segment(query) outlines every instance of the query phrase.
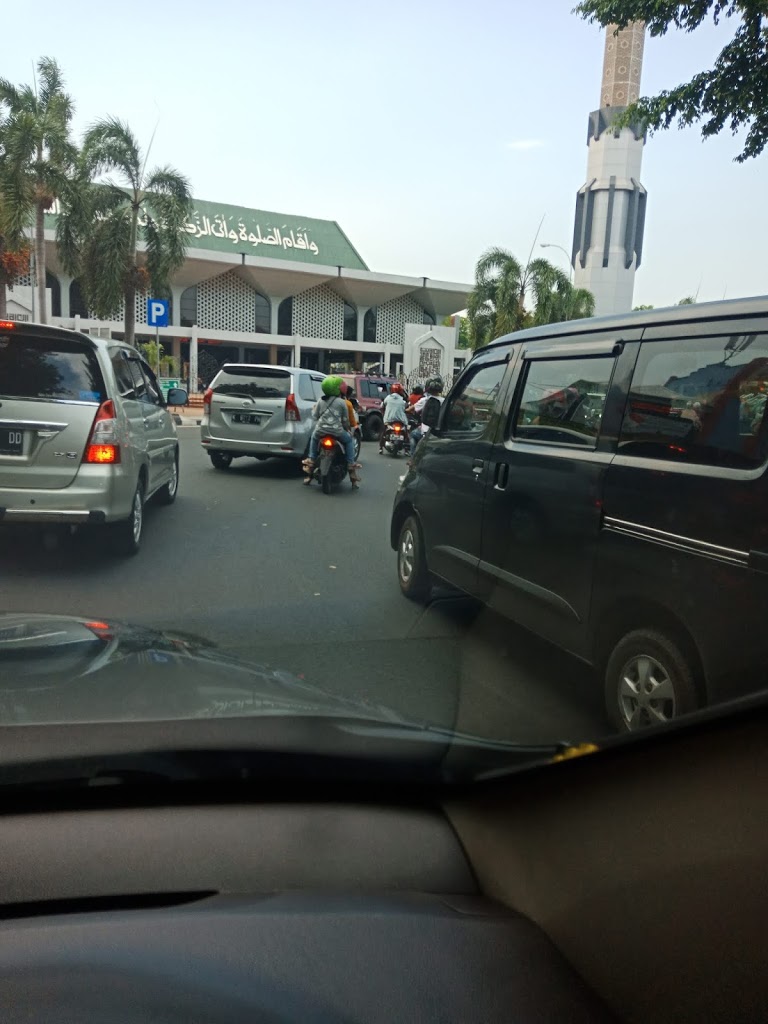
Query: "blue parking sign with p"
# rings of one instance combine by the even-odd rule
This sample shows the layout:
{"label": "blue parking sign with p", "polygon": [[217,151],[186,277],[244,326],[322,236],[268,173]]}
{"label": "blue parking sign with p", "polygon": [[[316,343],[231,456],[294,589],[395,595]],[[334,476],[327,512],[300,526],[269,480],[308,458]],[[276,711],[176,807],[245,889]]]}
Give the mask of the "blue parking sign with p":
{"label": "blue parking sign with p", "polygon": [[165,299],[147,298],[147,325],[153,327],[164,327],[168,326],[169,316],[169,302]]}

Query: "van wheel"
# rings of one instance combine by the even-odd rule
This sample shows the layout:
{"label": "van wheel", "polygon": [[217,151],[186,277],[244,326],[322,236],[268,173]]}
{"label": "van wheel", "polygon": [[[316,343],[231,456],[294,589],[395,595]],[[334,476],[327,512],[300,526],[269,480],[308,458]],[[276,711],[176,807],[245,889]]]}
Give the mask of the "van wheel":
{"label": "van wheel", "polygon": [[219,470],[225,470],[229,468],[232,462],[232,456],[228,454],[219,452],[210,452],[209,454],[213,467]]}
{"label": "van wheel", "polygon": [[642,628],[625,635],[615,646],[608,660],[605,678],[605,696],[607,712],[613,726],[620,732],[634,732],[650,726],[663,724],[697,709],[701,704],[696,685],[693,667],[676,642],[660,632]]}
{"label": "van wheel", "polygon": [[119,555],[132,556],[138,553],[140,546],[143,529],[144,513],[144,483],[139,480],[132,502],[131,512],[128,518],[112,524],[111,529],[114,548]]}
{"label": "van wheel", "polygon": [[171,505],[176,499],[178,491],[179,473],[179,454],[177,449],[174,456],[171,479],[157,492],[156,499],[160,505]]}
{"label": "van wheel", "polygon": [[421,529],[417,519],[413,516],[409,516],[402,525],[399,533],[397,549],[397,562],[398,580],[402,593],[411,600],[422,602],[427,600],[431,592],[431,581],[424,553],[424,545]]}
{"label": "van wheel", "polygon": [[366,416],[363,426],[365,439],[369,441],[378,441],[383,429],[383,419],[378,415],[373,414]]}

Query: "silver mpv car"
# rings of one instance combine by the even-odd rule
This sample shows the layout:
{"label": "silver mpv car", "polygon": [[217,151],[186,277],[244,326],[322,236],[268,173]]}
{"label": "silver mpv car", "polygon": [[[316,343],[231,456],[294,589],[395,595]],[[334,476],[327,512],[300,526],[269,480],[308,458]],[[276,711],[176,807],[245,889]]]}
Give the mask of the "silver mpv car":
{"label": "silver mpv car", "polygon": [[[121,342],[101,339],[66,329],[0,320],[0,523],[95,525],[104,523],[119,554],[136,554],[141,542],[144,503],[152,496],[166,505],[176,500],[179,477],[179,450],[175,427],[155,375],[136,349]],[[188,394],[179,388],[168,394],[170,404],[185,405]]]}
{"label": "silver mpv car", "polygon": [[248,456],[263,459],[274,457],[301,459],[306,456],[314,424],[311,414],[313,406],[322,395],[323,373],[296,367],[255,364],[225,363],[205,393],[201,431],[201,442],[216,469],[227,469],[234,458]]}

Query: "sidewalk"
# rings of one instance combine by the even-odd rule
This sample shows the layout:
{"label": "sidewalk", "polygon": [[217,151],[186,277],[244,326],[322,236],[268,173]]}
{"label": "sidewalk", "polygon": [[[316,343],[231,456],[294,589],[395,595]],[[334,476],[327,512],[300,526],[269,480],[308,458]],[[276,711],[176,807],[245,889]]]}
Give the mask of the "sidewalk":
{"label": "sidewalk", "polygon": [[202,407],[188,406],[168,406],[169,411],[172,415],[177,426],[199,426],[202,419]]}

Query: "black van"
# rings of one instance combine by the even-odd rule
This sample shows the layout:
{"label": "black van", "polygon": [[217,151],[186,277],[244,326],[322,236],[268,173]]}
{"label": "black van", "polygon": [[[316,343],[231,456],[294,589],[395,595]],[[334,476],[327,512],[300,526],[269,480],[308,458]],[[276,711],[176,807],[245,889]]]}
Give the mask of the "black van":
{"label": "black van", "polygon": [[605,679],[606,706],[614,726],[625,731],[664,722],[692,709],[768,686],[768,297],[704,304],[551,325],[505,336],[475,354],[443,403],[433,429],[421,443],[395,500],[390,529],[401,589],[410,598],[426,600],[435,578],[467,592],[530,630],[597,667]]}

